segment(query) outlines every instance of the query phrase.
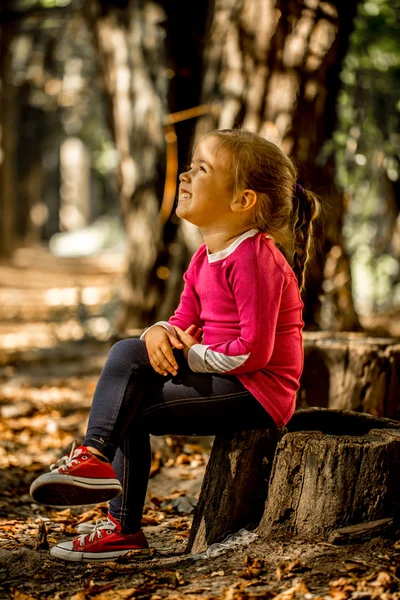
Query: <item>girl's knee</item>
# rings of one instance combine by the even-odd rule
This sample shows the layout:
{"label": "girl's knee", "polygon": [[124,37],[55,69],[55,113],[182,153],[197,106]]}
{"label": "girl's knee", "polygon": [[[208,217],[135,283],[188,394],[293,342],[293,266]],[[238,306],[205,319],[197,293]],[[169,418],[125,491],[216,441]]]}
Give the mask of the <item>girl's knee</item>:
{"label": "girl's knee", "polygon": [[148,358],[145,342],[142,340],[135,338],[126,338],[128,339],[121,340],[115,343],[111,348],[108,355],[108,360],[112,360],[115,359],[122,362],[127,360],[131,363],[137,361],[142,362]]}

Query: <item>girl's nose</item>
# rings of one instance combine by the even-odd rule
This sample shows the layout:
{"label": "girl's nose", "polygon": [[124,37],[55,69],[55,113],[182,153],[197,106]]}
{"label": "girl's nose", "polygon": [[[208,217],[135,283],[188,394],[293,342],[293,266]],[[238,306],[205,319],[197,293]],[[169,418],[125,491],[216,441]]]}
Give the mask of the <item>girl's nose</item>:
{"label": "girl's nose", "polygon": [[188,171],[187,171],[180,174],[179,177],[180,182],[185,181],[189,181],[189,178]]}

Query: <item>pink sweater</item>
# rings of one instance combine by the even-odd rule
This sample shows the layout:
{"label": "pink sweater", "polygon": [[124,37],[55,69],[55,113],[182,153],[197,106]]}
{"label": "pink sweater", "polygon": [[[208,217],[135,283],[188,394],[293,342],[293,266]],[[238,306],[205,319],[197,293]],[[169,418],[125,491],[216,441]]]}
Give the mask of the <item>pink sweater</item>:
{"label": "pink sweater", "polygon": [[188,353],[188,365],[194,372],[221,373],[236,376],[273,418],[278,426],[285,425],[294,413],[296,402],[296,393],[300,386],[300,378],[304,363],[302,331],[304,324],[302,317],[303,304],[294,272],[271,238],[254,228],[238,238],[225,250],[210,255],[204,243],[194,254],[184,277],[185,284],[178,307],[169,321],[161,323],[169,329],[176,325],[184,330],[193,324],[203,328],[204,336],[202,344],[195,344]]}

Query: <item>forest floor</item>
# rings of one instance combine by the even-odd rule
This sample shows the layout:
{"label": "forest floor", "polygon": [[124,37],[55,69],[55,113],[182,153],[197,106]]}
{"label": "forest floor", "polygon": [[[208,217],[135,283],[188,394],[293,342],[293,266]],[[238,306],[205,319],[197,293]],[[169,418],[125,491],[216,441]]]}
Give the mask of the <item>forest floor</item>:
{"label": "forest floor", "polygon": [[115,309],[118,282],[123,268],[117,257],[103,255],[101,260],[64,261],[56,265],[46,253],[39,252],[32,257],[21,251],[13,265],[0,265],[0,598],[29,599],[115,600],[132,598],[154,600],[187,598],[191,600],[273,598],[277,600],[310,599],[336,600],[365,599],[400,600],[400,530],[389,537],[376,537],[367,542],[342,546],[301,540],[264,540],[250,532],[243,532],[242,544],[213,548],[201,555],[184,554],[193,515],[193,507],[198,497],[213,438],[176,437],[152,438],[153,460],[142,526],[151,545],[151,555],[145,560],[130,558],[104,564],[72,564],[51,559],[47,548],[62,540],[73,538],[79,523],[96,520],[106,514],[106,504],[58,511],[34,504],[28,493],[31,481],[47,469],[49,464],[67,452],[74,439],[83,439],[93,393],[108,351],[107,328]]}

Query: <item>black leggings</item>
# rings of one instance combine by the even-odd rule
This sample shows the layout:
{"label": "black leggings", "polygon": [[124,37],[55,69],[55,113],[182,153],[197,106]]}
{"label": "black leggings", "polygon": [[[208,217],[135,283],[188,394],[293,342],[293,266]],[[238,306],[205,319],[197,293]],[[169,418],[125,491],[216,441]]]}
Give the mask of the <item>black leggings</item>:
{"label": "black leggings", "polygon": [[181,350],[173,350],[178,364],[178,376],[163,376],[156,373],[150,364],[145,342],[138,339],[128,339],[116,343],[111,349],[98,382],[92,404],[86,436],[83,445],[95,447],[108,457],[123,487],[122,494],[110,502],[110,513],[121,522],[123,533],[134,533],[140,529],[151,463],[150,435],[212,435],[260,427],[271,428],[276,426],[272,418],[254,397],[235,376],[223,375],[212,373],[195,373],[190,370]]}

